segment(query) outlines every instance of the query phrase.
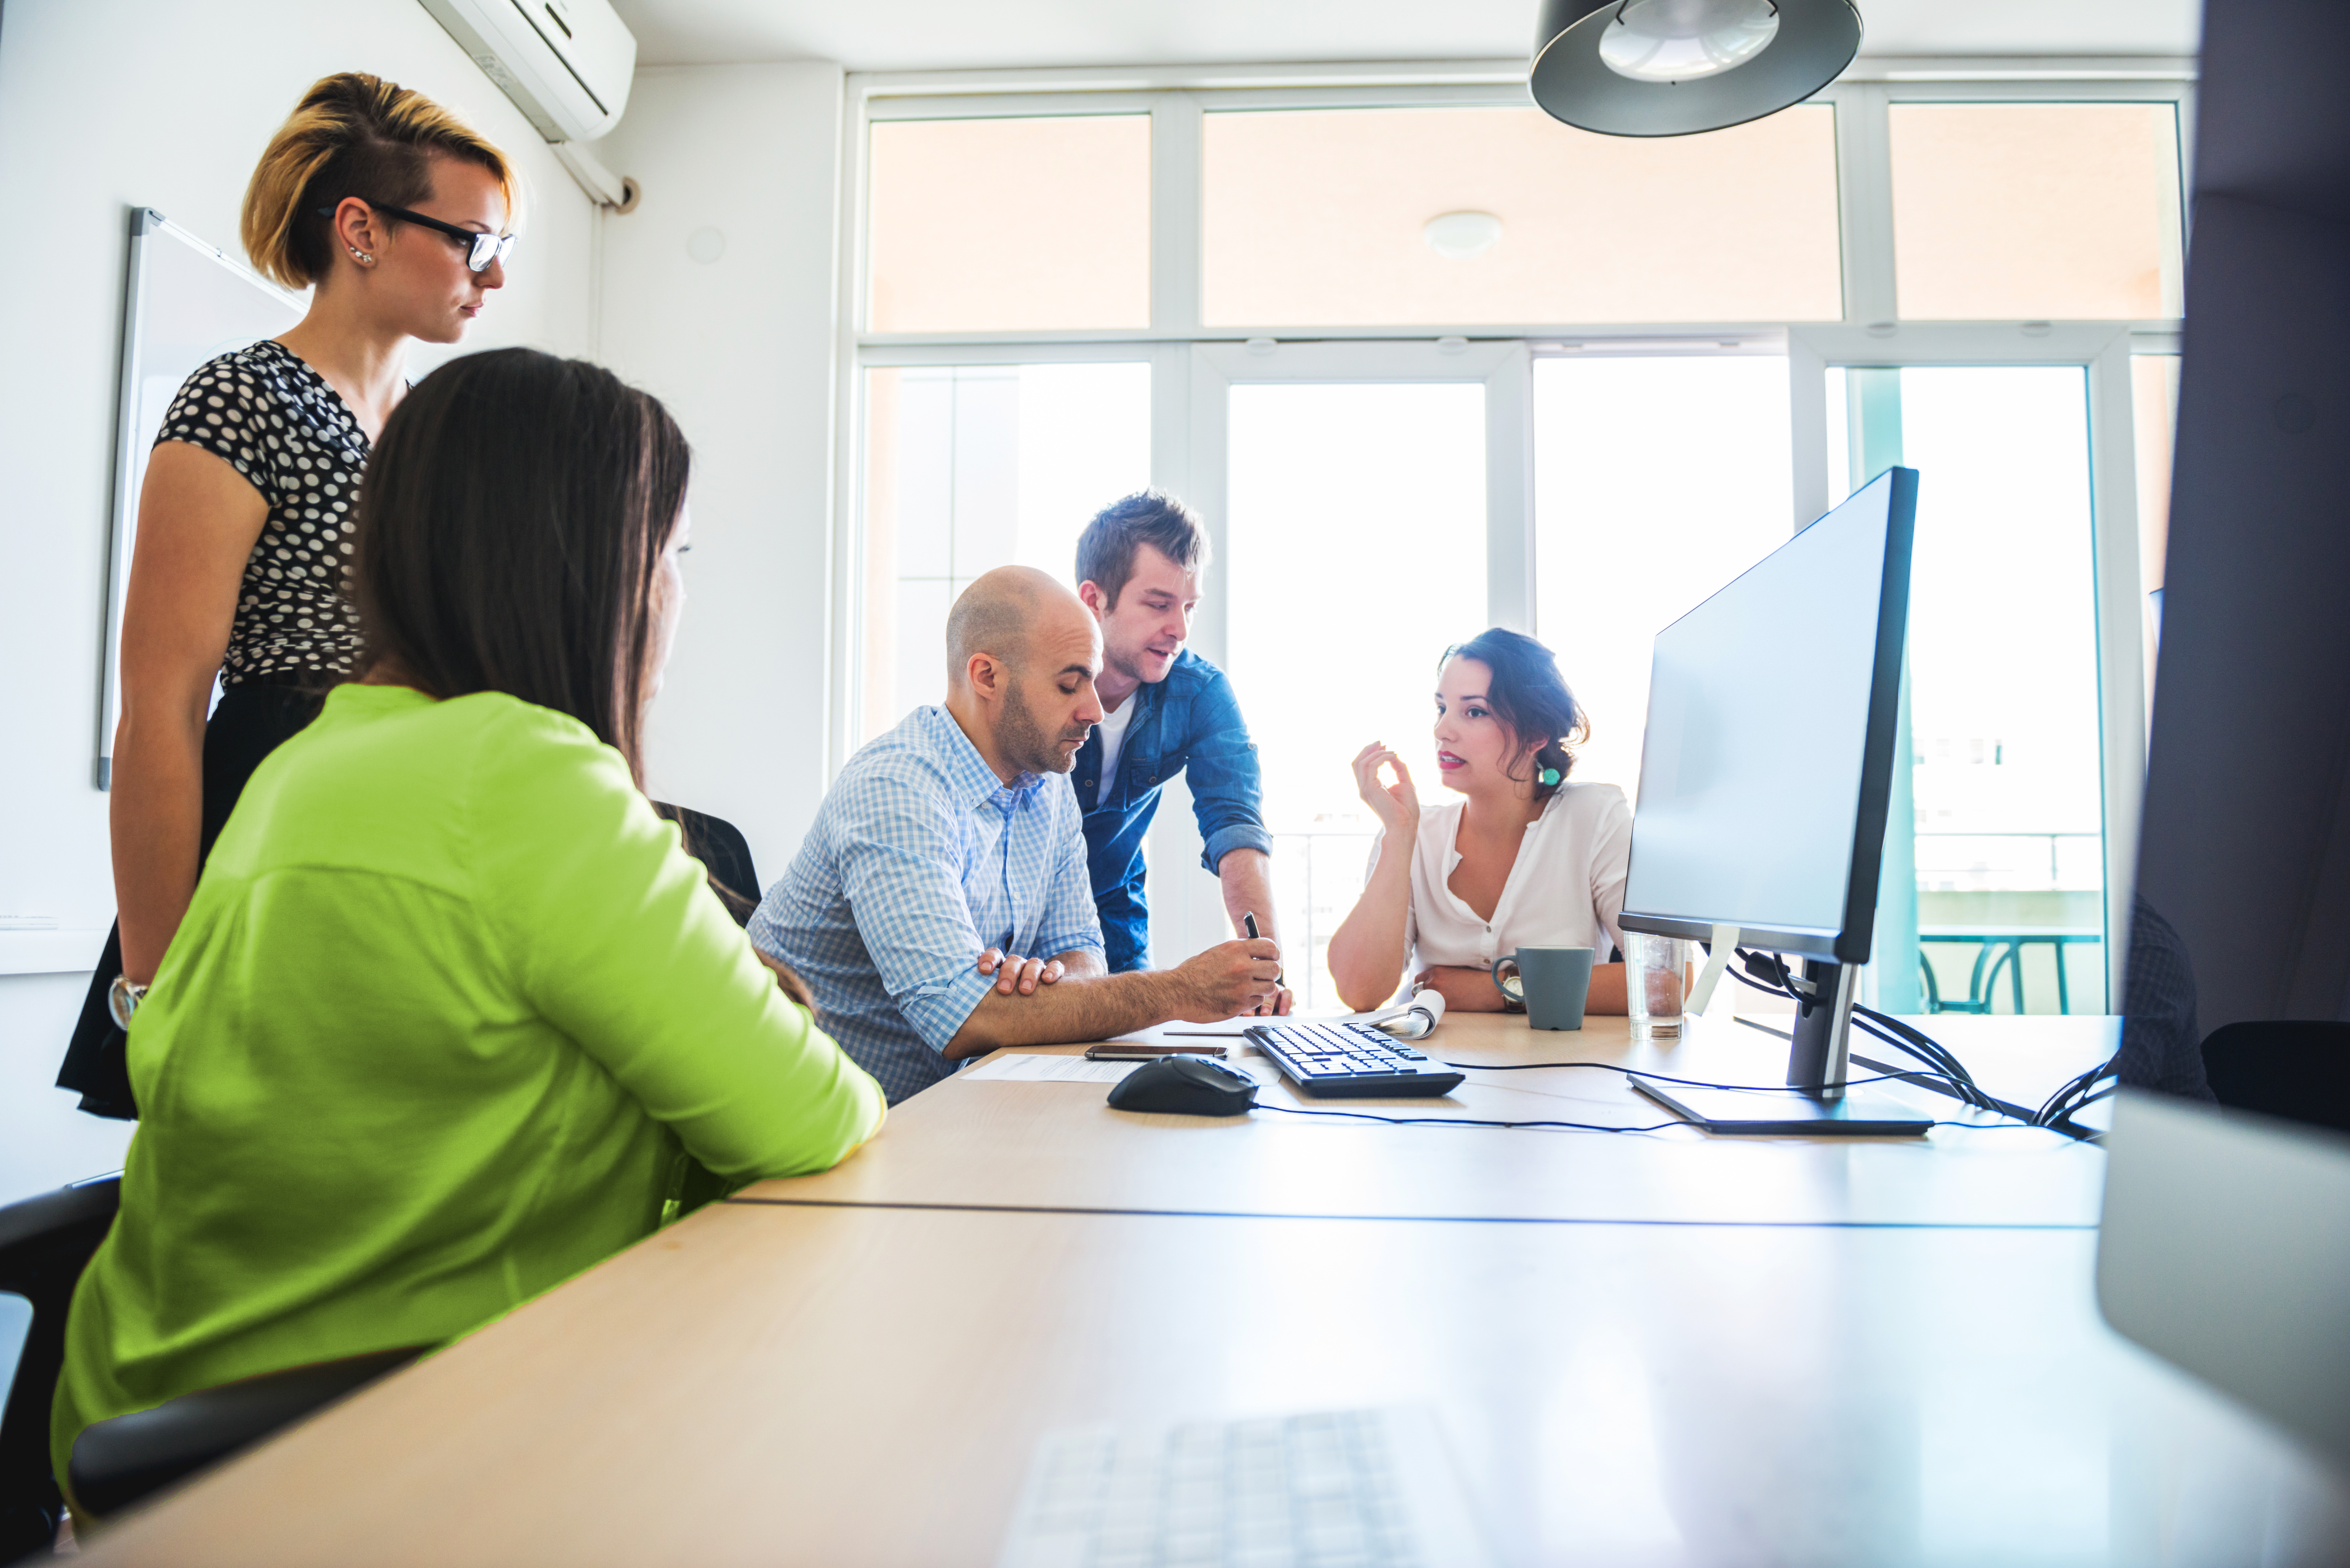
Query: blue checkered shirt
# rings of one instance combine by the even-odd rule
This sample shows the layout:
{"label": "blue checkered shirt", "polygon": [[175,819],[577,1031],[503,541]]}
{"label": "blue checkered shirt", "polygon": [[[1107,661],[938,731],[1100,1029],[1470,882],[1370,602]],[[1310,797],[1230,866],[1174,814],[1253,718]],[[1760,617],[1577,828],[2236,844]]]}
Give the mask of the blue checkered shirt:
{"label": "blue checkered shirt", "polygon": [[1025,774],[1009,786],[997,777],[944,706],[916,709],[895,729],[858,750],[834,782],[797,856],[761,904],[748,929],[755,946],[795,969],[809,982],[822,1025],[884,1088],[892,1105],[952,1074],[941,1052],[993,982],[974,970],[978,953],[991,947],[1024,957],[1046,957],[1103,946],[1087,872],[1080,808],[1066,775]]}

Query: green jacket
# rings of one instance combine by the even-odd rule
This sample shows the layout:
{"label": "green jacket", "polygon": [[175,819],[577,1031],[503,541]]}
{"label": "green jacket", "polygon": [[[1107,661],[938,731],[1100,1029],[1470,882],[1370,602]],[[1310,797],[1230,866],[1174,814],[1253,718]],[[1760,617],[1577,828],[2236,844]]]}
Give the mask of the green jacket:
{"label": "green jacket", "polygon": [[244,1376],[384,1348],[440,1344],[469,1331],[655,1231],[696,1160],[728,1184],[829,1168],[875,1133],[885,1113],[882,1091],[788,1000],[614,752],[572,718],[495,692],[437,701],[405,687],[345,685],[332,691],[318,720],[260,764],[221,836],[128,1039],[128,1065],[143,1116],[126,1158],[120,1213],[74,1295],[51,1432],[57,1475],[84,1425]]}

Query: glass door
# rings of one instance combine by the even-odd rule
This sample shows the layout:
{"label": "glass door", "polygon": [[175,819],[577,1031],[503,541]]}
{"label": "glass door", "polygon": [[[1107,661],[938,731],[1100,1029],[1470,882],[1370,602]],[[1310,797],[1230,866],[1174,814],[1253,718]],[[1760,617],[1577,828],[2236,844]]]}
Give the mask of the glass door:
{"label": "glass door", "polygon": [[[1367,742],[1384,741],[1407,758],[1424,800],[1440,794],[1430,733],[1436,672],[1443,649],[1494,624],[1529,627],[1524,420],[1527,357],[1519,344],[1440,345],[1426,342],[1203,348],[1193,358],[1192,496],[1214,529],[1222,613],[1195,642],[1232,677],[1259,752],[1274,853],[1278,927],[1301,1007],[1339,1008],[1323,955],[1361,888],[1377,822],[1357,797],[1348,762]],[[1151,845],[1154,940],[1162,961],[1221,937],[1222,911],[1204,874],[1192,880],[1196,927],[1187,937],[1162,894],[1164,866],[1198,863],[1197,836],[1188,811],[1163,805]]]}
{"label": "glass door", "polygon": [[2088,373],[2081,366],[1961,366],[1832,369],[1828,373],[1831,500],[1898,462],[1920,472],[1907,681],[1907,777],[1897,776],[1873,971],[1877,1006],[1894,1012],[2102,1012],[2106,995],[2106,865],[2096,584],[2089,441]]}

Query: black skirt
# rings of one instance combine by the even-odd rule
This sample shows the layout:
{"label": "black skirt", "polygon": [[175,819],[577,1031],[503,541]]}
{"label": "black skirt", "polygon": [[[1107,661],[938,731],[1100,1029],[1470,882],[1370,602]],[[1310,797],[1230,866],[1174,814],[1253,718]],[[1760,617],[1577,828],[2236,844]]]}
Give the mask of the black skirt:
{"label": "black skirt", "polygon": [[[277,746],[307,725],[320,711],[326,686],[274,684],[254,681],[225,688],[206,725],[203,752],[203,801],[199,866],[220,834],[255,768]],[[125,1033],[115,1024],[107,1002],[111,984],[121,970],[119,924],[109,934],[76,1024],[57,1084],[81,1095],[80,1109],[102,1116],[135,1120],[138,1114],[124,1056]]]}

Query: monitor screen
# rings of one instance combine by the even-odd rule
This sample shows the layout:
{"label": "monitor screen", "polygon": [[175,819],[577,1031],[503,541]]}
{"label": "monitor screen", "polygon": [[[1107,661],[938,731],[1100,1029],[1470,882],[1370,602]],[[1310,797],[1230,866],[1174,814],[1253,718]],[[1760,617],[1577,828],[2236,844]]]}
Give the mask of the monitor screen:
{"label": "monitor screen", "polygon": [[1752,944],[1861,963],[1867,956],[1893,743],[1915,493],[1913,470],[1888,470],[1657,636],[1623,922],[1627,929],[1701,937],[1718,923],[1740,926]]}

